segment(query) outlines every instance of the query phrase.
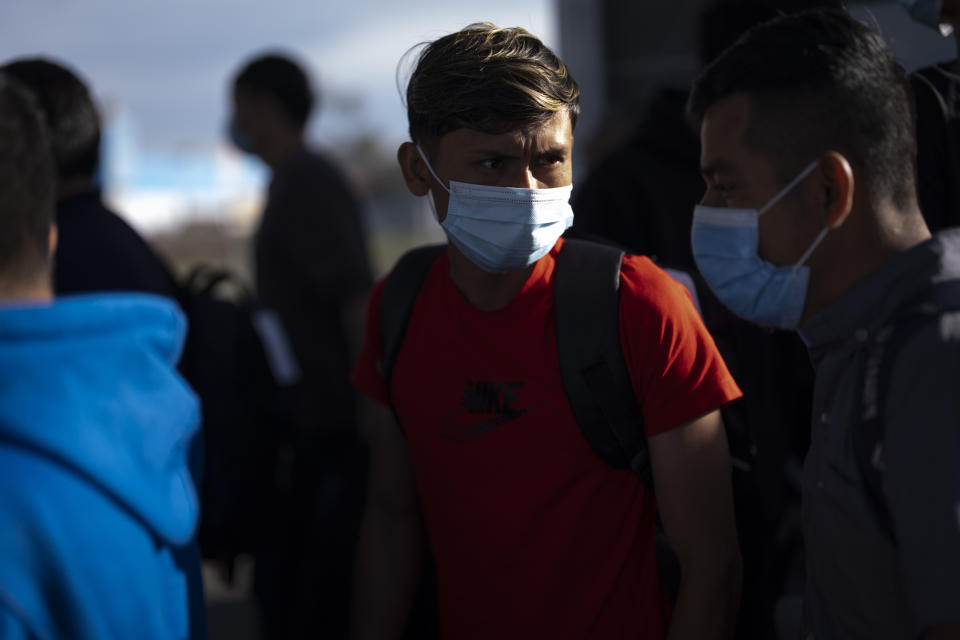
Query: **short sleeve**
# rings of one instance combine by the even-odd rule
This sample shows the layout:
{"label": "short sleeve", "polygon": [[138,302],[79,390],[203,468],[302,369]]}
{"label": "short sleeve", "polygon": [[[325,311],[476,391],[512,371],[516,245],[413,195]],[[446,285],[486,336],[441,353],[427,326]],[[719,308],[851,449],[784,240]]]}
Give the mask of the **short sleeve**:
{"label": "short sleeve", "polygon": [[384,379],[380,372],[383,350],[380,338],[379,316],[385,278],[375,284],[369,296],[366,317],[366,325],[364,339],[358,358],[351,375],[351,382],[357,390],[384,405],[390,405]]}
{"label": "short sleeve", "polygon": [[686,289],[645,257],[629,256],[625,258],[621,276],[620,329],[624,352],[638,402],[642,409],[648,437],[657,435],[726,405],[742,396],[692,302]]}
{"label": "short sleeve", "polygon": [[[937,322],[915,334],[902,348],[892,373],[886,415],[884,487],[896,534],[904,592],[914,614],[917,634],[937,624],[960,621],[960,396],[957,392],[957,381],[960,376],[960,342],[941,340]],[[953,329],[960,329],[959,321]]]}

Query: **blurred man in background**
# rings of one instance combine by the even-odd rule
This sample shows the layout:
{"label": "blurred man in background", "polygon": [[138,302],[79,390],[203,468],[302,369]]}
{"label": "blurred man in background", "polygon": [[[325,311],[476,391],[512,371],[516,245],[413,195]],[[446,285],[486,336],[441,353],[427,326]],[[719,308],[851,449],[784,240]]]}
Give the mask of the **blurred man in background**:
{"label": "blurred man in background", "polygon": [[187,453],[198,426],[198,401],[175,370],[186,330],[183,316],[172,302],[153,296],[119,295],[84,296],[55,301],[50,275],[56,239],[55,217],[56,167],[42,113],[29,91],[0,72],[0,523],[0,638],[103,638],[203,638],[206,634],[194,538],[198,517],[197,495],[187,465]]}
{"label": "blurred man in background", "polygon": [[708,190],[693,216],[692,247],[699,269],[720,300],[738,314],[758,324],[800,331],[816,369],[811,446],[804,465],[803,510],[806,575],[802,639],[960,638],[960,397],[956,389],[960,366],[960,232],[950,231],[931,237],[917,203],[914,164],[916,152],[908,82],[904,71],[877,32],[840,11],[819,11],[785,16],[753,29],[704,71],[691,92],[690,111],[701,124],[701,168]]}
{"label": "blurred man in background", "polygon": [[261,303],[278,314],[302,374],[295,390],[293,414],[297,429],[293,446],[296,456],[292,512],[287,526],[275,526],[276,536],[262,555],[258,559],[258,589],[264,609],[265,632],[269,638],[287,638],[290,624],[340,637],[346,632],[352,552],[363,491],[353,480],[364,476],[363,450],[359,448],[354,393],[349,383],[349,368],[363,325],[363,303],[371,281],[359,204],[343,175],[325,156],[307,147],[304,133],[316,100],[305,71],[289,57],[270,54],[247,61],[233,78],[230,138],[239,149],[259,157],[273,173],[264,210],[254,240],[256,291]]}
{"label": "blurred man in background", "polygon": [[140,235],[121,218],[104,205],[97,176],[103,170],[100,161],[101,126],[99,116],[88,88],[75,73],[64,65],[42,58],[29,58],[9,62],[0,69],[19,80],[34,93],[43,112],[50,131],[57,173],[57,220],[59,239],[54,262],[54,287],[57,294],[103,291],[136,291],[153,293],[176,299],[178,294],[173,276]]}

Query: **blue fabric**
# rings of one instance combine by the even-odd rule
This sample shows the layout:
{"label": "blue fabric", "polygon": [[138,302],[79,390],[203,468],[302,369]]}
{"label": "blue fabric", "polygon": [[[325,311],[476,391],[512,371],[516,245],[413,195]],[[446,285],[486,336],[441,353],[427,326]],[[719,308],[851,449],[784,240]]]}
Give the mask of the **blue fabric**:
{"label": "blue fabric", "polygon": [[198,520],[198,501],[186,458],[199,424],[198,400],[174,368],[183,344],[186,323],[176,306],[163,298],[145,295],[111,294],[65,298],[46,306],[0,307],[0,637],[56,638],[183,638],[205,636],[199,565],[194,536]]}

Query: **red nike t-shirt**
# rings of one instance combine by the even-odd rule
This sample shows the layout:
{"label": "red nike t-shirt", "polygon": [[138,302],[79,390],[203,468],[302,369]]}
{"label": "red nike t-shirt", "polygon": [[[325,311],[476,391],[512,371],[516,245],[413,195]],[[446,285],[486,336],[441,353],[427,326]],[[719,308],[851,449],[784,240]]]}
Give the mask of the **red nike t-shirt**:
{"label": "red nike t-shirt", "polygon": [[[390,395],[408,442],[423,513],[437,567],[442,638],[602,638],[606,640],[666,637],[671,607],[658,576],[654,552],[655,502],[643,482],[633,472],[607,467],[588,445],[573,418],[562,386],[556,345],[552,283],[561,239],[549,255],[538,261],[523,288],[505,307],[493,312],[480,311],[468,303],[450,279],[448,254],[442,254],[429,273],[413,308],[406,336],[394,367]],[[741,395],[684,289],[645,257],[627,256],[621,271],[620,329],[625,356],[649,436],[656,435],[720,407]],[[386,405],[387,393],[376,366],[381,357],[378,319],[383,280],[370,295],[365,343],[352,377],[357,389]]]}

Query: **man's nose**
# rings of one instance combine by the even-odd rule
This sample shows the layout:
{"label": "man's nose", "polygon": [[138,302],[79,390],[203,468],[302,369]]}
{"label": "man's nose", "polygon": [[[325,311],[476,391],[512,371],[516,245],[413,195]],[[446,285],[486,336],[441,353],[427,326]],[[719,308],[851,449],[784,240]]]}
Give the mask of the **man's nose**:
{"label": "man's nose", "polygon": [[520,188],[534,189],[539,188],[539,184],[532,171],[529,166],[521,165],[512,177],[509,186]]}
{"label": "man's nose", "polygon": [[707,189],[704,194],[699,203],[700,205],[705,206],[722,206],[719,204],[719,198],[709,189]]}

